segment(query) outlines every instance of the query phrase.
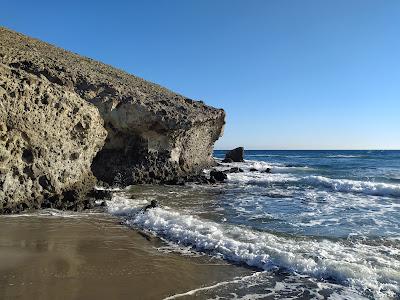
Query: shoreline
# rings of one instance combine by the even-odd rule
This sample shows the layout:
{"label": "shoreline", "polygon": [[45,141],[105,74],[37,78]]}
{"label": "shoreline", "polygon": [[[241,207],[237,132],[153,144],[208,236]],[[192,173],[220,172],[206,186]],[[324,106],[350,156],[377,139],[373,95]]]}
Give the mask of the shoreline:
{"label": "shoreline", "polygon": [[230,264],[222,260],[206,256],[194,257],[156,249],[167,245],[156,238],[146,238],[136,231],[119,224],[118,219],[104,214],[74,214],[66,217],[32,215],[0,216],[0,252],[2,259],[0,263],[0,298],[9,299],[131,299],[140,294],[140,299],[162,299],[231,280],[236,277],[250,275],[255,272],[246,268]]}
{"label": "shoreline", "polygon": [[[364,299],[398,297],[398,265],[396,258],[399,248],[395,240],[389,239],[385,223],[377,227],[375,222],[386,221],[391,222],[396,199],[397,182],[388,183],[364,181],[354,177],[343,178],[336,176],[345,166],[326,173],[326,168],[318,165],[344,160],[360,162],[362,155],[344,156],[339,153],[329,153],[315,161],[301,156],[270,158],[266,160],[251,160],[231,165],[232,169],[237,168],[243,172],[229,172],[226,184],[171,186],[142,185],[114,191],[112,199],[104,201],[107,206],[78,213],[48,209],[28,214],[0,216],[0,255],[5,258],[0,264],[0,287],[6,286],[4,297],[17,298],[34,293],[35,298],[47,299],[58,298],[59,290],[65,299],[78,298],[123,299],[140,295],[140,299],[166,299],[187,298],[206,299],[252,297],[311,297],[316,295],[323,298],[335,297]],[[363,227],[350,227],[338,217],[335,231],[331,232],[332,217],[343,215],[362,223]],[[140,210],[154,200],[160,205],[141,215]],[[365,222],[365,213],[371,213],[373,222]],[[365,203],[376,209],[365,212]],[[377,163],[367,160],[364,164],[373,167]],[[374,216],[382,210],[390,214]],[[391,156],[385,165],[393,165]],[[262,171],[272,167],[271,173]],[[218,166],[217,171],[227,167]],[[299,195],[308,201],[299,200]],[[313,195],[324,196],[317,199]],[[356,229],[359,235],[352,234]]]}

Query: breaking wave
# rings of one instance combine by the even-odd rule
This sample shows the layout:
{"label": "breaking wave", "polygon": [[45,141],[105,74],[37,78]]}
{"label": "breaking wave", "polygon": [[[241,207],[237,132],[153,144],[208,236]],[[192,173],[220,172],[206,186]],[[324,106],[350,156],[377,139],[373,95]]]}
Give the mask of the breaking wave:
{"label": "breaking wave", "polygon": [[389,256],[387,246],[372,246],[358,242],[334,241],[323,239],[275,235],[267,232],[254,231],[248,228],[216,223],[170,209],[166,208],[155,208],[144,213],[139,210],[147,201],[143,199],[139,200],[132,200],[120,195],[114,195],[113,199],[108,203],[109,212],[115,215],[122,216],[126,225],[148,231],[168,241],[173,242],[179,246],[186,247],[234,262],[265,270],[273,270],[279,267],[294,273],[306,274],[318,279],[329,280],[354,287],[361,292],[372,291],[375,298],[393,297],[399,295],[400,271],[400,261],[395,258],[400,256],[400,248],[390,248]]}
{"label": "breaking wave", "polygon": [[321,187],[329,189],[333,191],[342,192],[359,193],[367,195],[379,196],[400,197],[400,184],[385,183],[379,182],[361,181],[346,179],[334,179],[322,176],[311,175],[305,176],[298,176],[291,174],[286,174],[286,172],[280,172],[279,167],[275,173],[273,168],[271,174],[255,173],[245,172],[243,173],[229,174],[228,178],[231,183],[263,185],[273,183],[298,183],[311,186],[312,187]]}
{"label": "breaking wave", "polygon": [[303,182],[315,186],[321,186],[332,189],[332,190],[342,192],[351,192],[377,196],[389,196],[400,197],[400,185],[384,183],[363,181],[359,181],[344,179],[332,179],[321,176],[309,176],[301,179],[299,179]]}

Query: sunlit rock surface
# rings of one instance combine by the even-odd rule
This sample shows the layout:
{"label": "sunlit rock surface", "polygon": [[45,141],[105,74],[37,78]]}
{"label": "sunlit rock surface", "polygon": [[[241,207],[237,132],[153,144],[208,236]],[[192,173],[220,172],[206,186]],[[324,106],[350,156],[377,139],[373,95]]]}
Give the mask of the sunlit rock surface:
{"label": "sunlit rock surface", "polygon": [[103,126],[103,122],[96,108],[71,92],[64,90],[59,86],[23,71],[13,69],[0,64],[0,212],[15,212],[28,208],[51,207],[65,209],[79,209],[85,206],[85,194],[93,187],[95,180],[91,170],[91,164],[95,155],[103,146],[106,136],[106,132]]}
{"label": "sunlit rock surface", "polygon": [[[0,163],[0,183],[3,187],[0,192],[0,201],[5,208],[15,201],[32,206],[33,202],[63,193],[75,184],[91,185],[83,182],[93,182],[91,171],[99,180],[112,184],[122,184],[172,182],[196,173],[213,164],[212,151],[214,143],[223,132],[225,114],[222,109],[216,109],[172,92],[162,87],[99,62],[83,57],[4,28],[0,28],[0,59],[1,73],[0,100],[2,157]],[[39,157],[39,147],[45,148],[40,171],[23,175],[23,168],[30,166],[22,157],[23,150],[29,145],[34,166]],[[15,146],[17,150],[11,150],[9,140],[12,136],[21,141],[21,145]],[[47,184],[40,185],[39,178],[45,175],[51,186],[50,191],[46,191]],[[61,177],[62,168],[56,171],[56,165],[62,165],[66,172]],[[16,167],[19,172],[9,171]],[[15,186],[7,190],[4,186]]]}

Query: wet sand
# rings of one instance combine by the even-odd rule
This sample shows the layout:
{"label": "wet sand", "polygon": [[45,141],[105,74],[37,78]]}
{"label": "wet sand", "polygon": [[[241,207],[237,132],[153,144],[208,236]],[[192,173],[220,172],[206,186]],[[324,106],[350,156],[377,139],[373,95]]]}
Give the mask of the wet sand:
{"label": "wet sand", "polygon": [[228,264],[221,260],[202,257],[185,256],[174,253],[166,253],[157,249],[166,245],[156,238],[147,238],[138,232],[119,224],[118,219],[99,214],[95,215],[74,217],[34,216],[0,216],[0,299],[154,299],[160,299],[201,287],[232,279],[237,276],[243,276],[253,273],[250,270]]}

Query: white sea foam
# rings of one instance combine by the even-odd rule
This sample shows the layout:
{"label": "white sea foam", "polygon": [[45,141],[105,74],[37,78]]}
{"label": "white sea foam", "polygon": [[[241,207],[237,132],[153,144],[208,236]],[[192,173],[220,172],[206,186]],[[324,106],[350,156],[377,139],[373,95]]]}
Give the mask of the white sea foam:
{"label": "white sea foam", "polygon": [[400,185],[396,184],[392,184],[375,182],[359,181],[344,179],[333,179],[321,176],[306,176],[308,177],[301,178],[300,181],[315,186],[321,186],[332,189],[332,190],[342,192],[352,192],[365,194],[369,195],[384,196],[389,196],[400,197]]}
{"label": "white sea foam", "polygon": [[325,157],[329,158],[361,158],[366,156],[364,155],[329,155]]}
{"label": "white sea foam", "polygon": [[341,192],[361,193],[363,194],[377,196],[383,196],[400,197],[400,184],[392,184],[379,182],[361,181],[345,179],[334,179],[322,176],[309,175],[307,176],[300,176],[297,174],[292,174],[283,172],[281,173],[274,172],[274,168],[272,173],[249,172],[239,173],[233,173],[228,175],[228,181],[232,183],[241,184],[266,185],[273,183],[298,183],[312,186],[313,187],[323,187],[334,191]]}
{"label": "white sea foam", "polygon": [[252,160],[247,160],[244,162],[235,163],[231,163],[228,165],[224,165],[217,168],[220,170],[226,170],[229,166],[238,167],[242,168],[245,172],[249,172],[249,170],[254,168],[261,172],[265,171],[267,169],[271,169],[273,173],[279,173],[300,172],[304,172],[304,171],[308,172],[314,170],[308,166],[296,165],[286,165],[279,163],[275,163],[262,161]]}
{"label": "white sea foam", "polygon": [[128,199],[120,195],[114,195],[113,199],[108,202],[108,208],[111,213],[123,216],[127,225],[147,230],[167,240],[186,247],[191,247],[195,250],[208,253],[234,262],[241,263],[267,270],[278,267],[302,274],[307,274],[316,278],[333,278],[338,282],[354,286],[361,290],[370,289],[376,298],[391,297],[400,294],[400,261],[383,251],[378,251],[379,246],[371,246],[359,243],[348,245],[327,240],[318,240],[307,238],[287,238],[264,232],[257,232],[244,228],[231,225],[225,225],[205,220],[173,210],[161,208],[152,209],[144,213],[140,212],[140,208],[145,203],[144,199],[140,200]]}
{"label": "white sea foam", "polygon": [[228,174],[228,183],[240,184],[261,185],[266,185],[272,183],[278,183],[295,182],[299,179],[289,174],[275,173],[267,174],[256,172],[246,172],[244,173],[234,173]]}
{"label": "white sea foam", "polygon": [[222,299],[242,300],[265,299],[298,299],[300,295],[306,296],[311,299],[326,299],[327,295],[333,298],[328,299],[343,299],[366,300],[367,298],[362,296],[350,287],[324,282],[318,281],[310,277],[298,274],[286,274],[278,279],[274,272],[261,271],[242,277],[236,277],[231,280],[216,283],[212,285],[202,287],[168,297],[165,299],[170,299],[189,298],[193,297],[203,299],[217,300]]}
{"label": "white sea foam", "polygon": [[[187,292],[173,295],[165,298],[164,300],[170,300],[179,298],[183,297],[192,296],[200,292],[209,290],[217,288],[222,286],[239,283],[258,276],[263,273],[262,272],[258,272],[244,277],[238,277],[233,279],[229,281],[218,282],[218,283],[212,285],[199,288],[191,290]],[[265,294],[262,295],[265,297]],[[257,298],[253,298],[251,299],[255,299]]]}
{"label": "white sea foam", "polygon": [[19,218],[30,217],[51,218],[74,218],[78,219],[85,218],[98,215],[102,215],[104,213],[92,211],[83,212],[65,211],[58,210],[56,209],[41,209],[43,210],[38,210],[33,212],[27,213],[13,214],[9,214],[1,215],[2,218]]}
{"label": "white sea foam", "polygon": [[107,187],[99,186],[95,186],[94,188],[95,190],[106,191],[114,192],[123,191],[124,189],[128,189],[131,187],[129,186],[125,188],[115,187]]}
{"label": "white sea foam", "polygon": [[231,280],[219,282],[209,286],[205,286],[182,293],[173,295],[166,298],[164,300],[170,299],[189,298],[193,297],[203,299],[217,300],[222,299],[243,300],[266,299],[297,299],[307,290],[309,294],[308,297],[311,299],[326,299],[327,294],[331,300],[339,299],[366,300],[367,298],[362,296],[352,288],[326,282],[320,282],[310,277],[298,274],[286,275],[278,279],[273,272],[260,271],[243,277],[236,277]]}

